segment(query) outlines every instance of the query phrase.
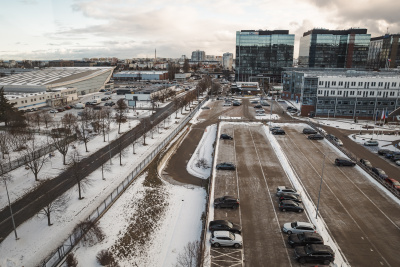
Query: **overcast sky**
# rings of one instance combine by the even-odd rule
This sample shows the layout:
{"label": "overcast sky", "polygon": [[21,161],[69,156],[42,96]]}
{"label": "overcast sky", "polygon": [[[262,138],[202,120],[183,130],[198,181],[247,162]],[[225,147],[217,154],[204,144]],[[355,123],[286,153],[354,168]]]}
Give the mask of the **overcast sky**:
{"label": "overcast sky", "polygon": [[304,32],[314,28],[345,29],[352,27],[367,28],[372,38],[387,33],[400,33],[400,1],[396,0],[226,0],[13,0],[4,2],[0,9],[0,59],[6,60],[13,59],[81,59],[85,57],[117,57],[122,59],[137,57],[154,57],[154,50],[157,49],[157,57],[175,58],[184,55],[191,57],[191,52],[198,49],[205,51],[207,55],[221,56],[224,52],[235,53],[235,31],[246,30],[269,30],[284,29],[296,35],[295,58],[298,54],[298,41]]}

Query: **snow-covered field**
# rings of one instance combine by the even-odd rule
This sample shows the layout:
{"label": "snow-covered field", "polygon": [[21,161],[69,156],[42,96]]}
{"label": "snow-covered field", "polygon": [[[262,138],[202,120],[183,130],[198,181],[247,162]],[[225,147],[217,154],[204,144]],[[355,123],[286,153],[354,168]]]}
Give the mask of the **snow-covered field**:
{"label": "snow-covered field", "polygon": [[[375,140],[379,142],[379,146],[366,146],[366,148],[374,152],[378,152],[378,149],[383,148],[388,149],[394,151],[400,151],[400,135],[394,135],[372,134],[351,134],[353,135],[349,135],[349,138],[354,141],[362,145],[367,141],[373,139],[371,140]],[[397,143],[397,147],[396,147],[392,144],[393,142]]]}
{"label": "snow-covered field", "polygon": [[[134,155],[131,147],[127,147],[127,154],[122,160],[122,166],[119,165],[118,155],[112,159],[113,165],[109,165],[110,171],[105,173],[105,180],[102,179],[101,169],[95,171],[89,177],[92,183],[83,194],[84,199],[78,201],[78,195],[76,187],[71,188],[65,195],[69,197],[68,206],[64,212],[52,214],[52,226],[47,226],[47,219],[43,217],[33,217],[21,225],[17,229],[19,240],[15,240],[13,233],[8,236],[0,245],[0,266],[36,266],[68,237],[77,223],[86,219],[92,212],[125,178],[167,135],[171,133],[176,124],[166,124],[167,129],[162,129],[160,134],[154,133],[154,139],[146,137],[146,146],[136,144]],[[200,216],[203,210],[198,207],[204,207],[205,193],[203,189],[174,188],[173,186],[165,185],[170,197],[168,201],[180,205],[176,207],[170,204],[168,215],[172,221],[177,219],[177,212],[184,214],[191,212],[187,217],[180,220],[198,220],[198,226],[192,221],[188,222],[190,230],[179,229],[178,233],[183,233],[179,241],[190,241],[194,235],[199,237],[201,226]],[[104,145],[100,136],[100,139],[89,142],[89,152],[92,153]],[[172,251],[180,252],[173,246],[180,246],[181,250],[185,244],[172,242],[165,232],[158,233],[172,243],[167,246]],[[123,221],[121,217],[116,220],[116,216],[110,216],[102,224],[115,226],[116,221]],[[53,164],[43,169],[43,173],[57,166],[55,162],[62,162],[57,156],[51,159]],[[14,177],[21,177],[26,170],[18,169],[12,172]],[[171,263],[170,252],[166,251],[162,260]],[[78,144],[77,148],[85,157],[84,144]],[[122,214],[127,212],[126,210],[116,207],[116,213]],[[104,229],[107,235],[106,243],[111,241],[108,229]],[[91,255],[83,253],[83,258],[95,258],[95,254]],[[123,127],[123,131],[130,129],[127,122]],[[115,129],[114,134],[110,134],[110,140],[116,138]],[[9,191],[14,188],[10,183]],[[145,258],[137,260],[147,262]],[[182,121],[183,116],[178,114]],[[132,192],[141,189],[135,188]],[[119,207],[125,207],[123,203]],[[193,213],[199,215],[194,217]],[[118,233],[124,230],[119,229]],[[85,266],[94,266],[90,264]]]}

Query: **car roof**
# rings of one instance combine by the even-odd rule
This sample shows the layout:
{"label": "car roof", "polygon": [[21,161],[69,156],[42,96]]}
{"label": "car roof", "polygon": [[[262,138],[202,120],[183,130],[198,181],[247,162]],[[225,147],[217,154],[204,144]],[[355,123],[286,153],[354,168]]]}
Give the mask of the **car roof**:
{"label": "car roof", "polygon": [[337,159],[339,160],[350,161],[352,160],[342,157],[338,157]]}
{"label": "car roof", "polygon": [[334,254],[333,250],[328,246],[327,245],[317,244],[311,244],[310,246],[313,251],[322,251],[331,252],[329,253]]}
{"label": "car roof", "polygon": [[230,232],[228,231],[214,231],[214,233],[213,233],[215,237],[228,237],[230,236]]}
{"label": "car roof", "polygon": [[282,190],[287,189],[292,189],[292,188],[285,186],[278,186],[278,189]]}
{"label": "car roof", "polygon": [[297,203],[291,200],[282,200],[281,203],[286,204],[294,204],[299,205]]}
{"label": "car roof", "polygon": [[287,193],[283,192],[285,193],[283,193],[280,195],[281,197],[284,196],[294,198],[298,198],[296,195]]}
{"label": "car roof", "polygon": [[305,222],[298,222],[297,220],[296,224],[297,222],[297,226],[301,226],[314,227],[312,228],[316,227],[311,223]]}
{"label": "car roof", "polygon": [[323,240],[322,236],[318,233],[312,232],[303,232],[302,234],[306,237],[321,238],[319,239]]}
{"label": "car roof", "polygon": [[210,221],[210,225],[213,224],[233,224],[227,220],[213,220],[215,221]]}

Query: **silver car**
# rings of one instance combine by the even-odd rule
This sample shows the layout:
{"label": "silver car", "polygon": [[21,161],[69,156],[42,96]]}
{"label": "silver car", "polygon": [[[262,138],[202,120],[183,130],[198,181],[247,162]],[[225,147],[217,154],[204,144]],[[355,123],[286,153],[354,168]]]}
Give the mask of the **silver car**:
{"label": "silver car", "polygon": [[211,236],[210,241],[210,243],[215,246],[213,247],[228,246],[232,246],[236,248],[238,248],[243,245],[242,244],[242,239],[241,235],[237,234],[227,231],[214,231]]}
{"label": "silver car", "polygon": [[281,194],[292,194],[298,196],[300,195],[295,189],[284,186],[278,186],[276,194],[277,196],[281,196]]}
{"label": "silver car", "polygon": [[296,234],[307,232],[312,232],[317,233],[316,227],[311,223],[305,222],[288,222],[290,223],[285,223],[282,228],[282,231],[285,233],[289,234],[289,235],[293,233]]}

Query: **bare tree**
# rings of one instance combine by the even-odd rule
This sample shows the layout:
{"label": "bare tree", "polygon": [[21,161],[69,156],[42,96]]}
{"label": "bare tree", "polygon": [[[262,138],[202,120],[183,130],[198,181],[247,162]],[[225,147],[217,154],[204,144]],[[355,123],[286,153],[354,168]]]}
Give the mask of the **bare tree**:
{"label": "bare tree", "polygon": [[42,168],[48,161],[49,160],[47,156],[47,154],[40,154],[40,148],[45,145],[42,143],[37,144],[34,138],[28,142],[25,150],[21,151],[20,155],[24,157],[26,161],[26,165],[31,171],[34,175],[36,181],[38,181],[38,175]]}
{"label": "bare tree", "polygon": [[133,154],[137,154],[135,152],[135,145],[136,145],[138,140],[137,139],[137,131],[133,131],[131,132],[132,144],[132,148]]}
{"label": "bare tree", "polygon": [[178,113],[181,103],[179,98],[177,97],[175,97],[173,101],[173,107],[175,111],[175,116],[176,114],[175,118],[177,119],[178,117]]}
{"label": "bare tree", "polygon": [[78,262],[75,257],[73,253],[69,253],[66,259],[66,261],[67,267],[76,267],[78,266]]}
{"label": "bare tree", "polygon": [[82,165],[80,157],[79,152],[75,150],[70,156],[71,167],[72,173],[73,178],[76,180],[78,186],[79,200],[83,199],[82,195],[82,191],[83,193],[87,187],[91,185],[91,183],[90,178],[89,180],[87,176],[84,175],[83,169],[84,171],[84,166]]}
{"label": "bare tree", "polygon": [[46,128],[48,128],[48,127],[53,121],[52,117],[51,116],[48,112],[44,111],[42,111],[40,112],[41,120],[45,125]]}
{"label": "bare tree", "polygon": [[40,130],[41,116],[39,112],[36,112],[32,113],[32,122],[36,124],[39,130]]}
{"label": "bare tree", "polygon": [[122,98],[117,101],[115,109],[116,110],[115,119],[115,120],[118,124],[118,132],[120,135],[120,131],[121,123],[125,123],[127,118],[126,117],[126,112],[128,108],[128,107],[125,101]]}
{"label": "bare tree", "polygon": [[106,180],[104,176],[105,171],[106,172],[110,172],[111,170],[110,166],[108,165],[104,162],[105,163],[102,163],[101,167],[102,175],[102,179],[105,180]]}
{"label": "bare tree", "polygon": [[5,154],[9,154],[10,146],[10,139],[13,137],[6,132],[0,132],[0,151],[2,154],[2,158],[5,159]]}
{"label": "bare tree", "polygon": [[66,128],[73,129],[75,126],[78,120],[77,116],[74,115],[70,113],[66,113],[62,118],[61,120],[62,124],[63,127]]}
{"label": "bare tree", "polygon": [[112,113],[110,108],[105,108],[100,111],[99,117],[100,129],[103,135],[103,139],[105,143],[106,141],[106,134],[109,133],[110,129],[111,119],[111,113]]}
{"label": "bare tree", "polygon": [[76,227],[74,232],[78,235],[77,238],[80,236],[84,236],[83,237],[82,241],[84,245],[92,246],[101,241],[104,240],[104,235],[103,231],[100,226],[96,223],[92,221],[88,220],[81,222],[80,222]]}
{"label": "bare tree", "polygon": [[51,135],[53,142],[53,144],[58,151],[63,155],[63,164],[66,165],[66,156],[68,152],[70,143],[70,138],[72,137],[71,133],[68,129],[66,130],[60,130],[64,128],[56,128],[52,130],[52,134]]}
{"label": "bare tree", "polygon": [[[48,226],[52,226],[51,219],[51,214],[57,212],[63,212],[66,208],[69,198],[66,194],[63,194],[52,201],[46,205],[39,211],[38,216],[43,215],[47,217]],[[50,192],[46,193],[45,197],[54,197],[54,193],[49,193]]]}
{"label": "bare tree", "polygon": [[142,119],[140,124],[140,128],[142,135],[143,141],[143,145],[146,145],[146,139],[148,132],[151,128],[152,123],[150,119],[150,118],[147,117]]}
{"label": "bare tree", "polygon": [[90,133],[90,129],[88,129],[87,125],[87,121],[81,120],[80,120],[76,128],[76,130],[77,138],[85,144],[85,149],[87,153],[88,151],[87,144],[90,140],[91,136]]}
{"label": "bare tree", "polygon": [[201,253],[200,245],[200,241],[193,241],[195,242],[190,242],[184,247],[184,251],[178,255],[177,260],[177,267],[195,267],[200,265]]}

